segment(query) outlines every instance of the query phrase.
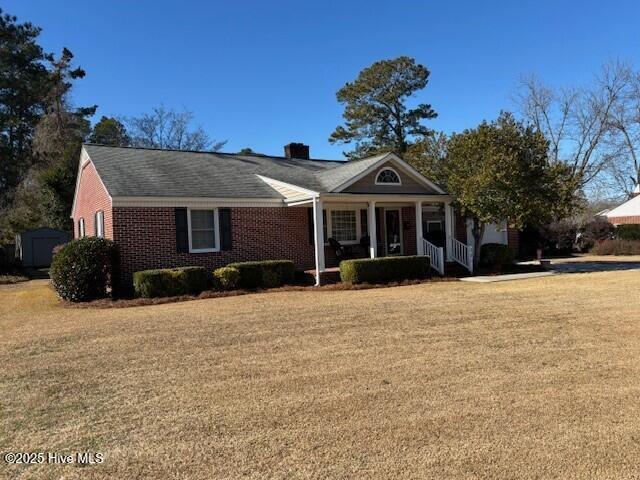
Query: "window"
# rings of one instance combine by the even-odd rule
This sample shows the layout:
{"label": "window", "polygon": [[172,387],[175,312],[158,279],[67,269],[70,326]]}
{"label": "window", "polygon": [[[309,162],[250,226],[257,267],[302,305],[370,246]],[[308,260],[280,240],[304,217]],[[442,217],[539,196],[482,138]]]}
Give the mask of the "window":
{"label": "window", "polygon": [[95,226],[95,236],[99,238],[104,238],[104,212],[102,211],[97,211],[94,218]]}
{"label": "window", "polygon": [[379,172],[376,178],[375,185],[401,185],[400,177],[396,171],[391,168],[387,167]]}
{"label": "window", "polygon": [[85,237],[85,225],[84,218],[80,218],[78,222],[78,237],[81,238]]}
{"label": "window", "polygon": [[331,227],[332,237],[341,242],[353,242],[357,241],[358,235],[357,231],[356,210],[331,210]]}
{"label": "window", "polygon": [[194,253],[205,252],[213,252],[219,250],[219,234],[217,209],[210,209],[208,210],[189,210],[188,222],[189,224],[189,250]]}
{"label": "window", "polygon": [[442,230],[442,223],[440,220],[434,221],[431,220],[427,221],[427,227],[426,231],[429,232],[441,232]]}

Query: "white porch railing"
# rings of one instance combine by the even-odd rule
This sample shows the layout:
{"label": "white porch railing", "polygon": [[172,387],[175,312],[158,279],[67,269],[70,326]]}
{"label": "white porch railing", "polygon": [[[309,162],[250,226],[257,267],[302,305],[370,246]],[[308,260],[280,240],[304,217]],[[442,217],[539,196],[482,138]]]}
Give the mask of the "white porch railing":
{"label": "white porch railing", "polygon": [[471,273],[473,273],[473,247],[465,244],[461,242],[454,238],[451,238],[451,255],[454,260],[458,263],[465,267]]}
{"label": "white porch railing", "polygon": [[424,239],[423,238],[424,254],[430,258],[430,263],[431,267],[435,269],[440,275],[444,275],[444,249],[433,244]]}

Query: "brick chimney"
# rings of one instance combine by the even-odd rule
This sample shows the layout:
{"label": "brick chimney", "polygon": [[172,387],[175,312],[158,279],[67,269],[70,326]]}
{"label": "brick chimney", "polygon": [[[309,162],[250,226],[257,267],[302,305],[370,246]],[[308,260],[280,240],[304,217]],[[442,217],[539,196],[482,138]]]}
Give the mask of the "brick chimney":
{"label": "brick chimney", "polygon": [[285,157],[289,158],[309,159],[309,146],[302,143],[290,143],[284,146]]}

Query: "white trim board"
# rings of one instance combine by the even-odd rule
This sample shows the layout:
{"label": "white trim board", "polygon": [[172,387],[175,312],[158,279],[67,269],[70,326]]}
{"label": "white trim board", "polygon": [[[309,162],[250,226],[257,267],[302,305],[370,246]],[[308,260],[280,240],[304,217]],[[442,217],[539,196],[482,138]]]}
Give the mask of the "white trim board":
{"label": "white trim board", "polygon": [[112,202],[112,207],[181,207],[204,208],[227,207],[285,207],[285,202],[281,199],[238,198],[220,198],[198,197],[113,197]]}
{"label": "white trim board", "polygon": [[[224,198],[202,197],[116,197],[111,200],[113,207],[192,207],[196,208],[219,207],[281,207],[305,205],[313,200],[307,199],[287,202],[283,199],[263,198]],[[320,194],[319,198],[326,202],[345,203],[366,203],[371,200],[380,203],[405,203],[410,204],[417,201],[444,203],[451,200],[450,195],[428,195],[378,194],[355,194],[343,193],[341,194]]]}
{"label": "white trim board", "polygon": [[78,167],[78,171],[76,179],[76,183],[73,200],[71,213],[69,218],[74,218],[77,201],[78,192],[81,181],[81,178],[85,168],[87,167],[89,163],[93,163],[94,169],[102,187],[106,193],[111,203],[112,208],[113,206],[113,199],[105,185],[95,165],[91,160],[84,146],[82,146],[80,158]]}
{"label": "white trim board", "polygon": [[451,196],[447,194],[391,194],[373,193],[369,194],[349,193],[329,193],[327,194],[321,194],[320,197],[323,201],[330,202],[366,202],[370,201],[381,202],[413,202],[418,201],[438,203],[445,203],[453,200]]}

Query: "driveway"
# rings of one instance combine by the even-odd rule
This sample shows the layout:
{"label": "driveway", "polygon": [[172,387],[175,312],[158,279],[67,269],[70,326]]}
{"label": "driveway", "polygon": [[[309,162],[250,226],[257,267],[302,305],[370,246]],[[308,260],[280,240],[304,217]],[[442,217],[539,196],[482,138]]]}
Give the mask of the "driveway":
{"label": "driveway", "polygon": [[550,269],[562,273],[584,273],[597,272],[614,271],[635,270],[640,269],[640,256],[582,256],[575,257],[552,259]]}

